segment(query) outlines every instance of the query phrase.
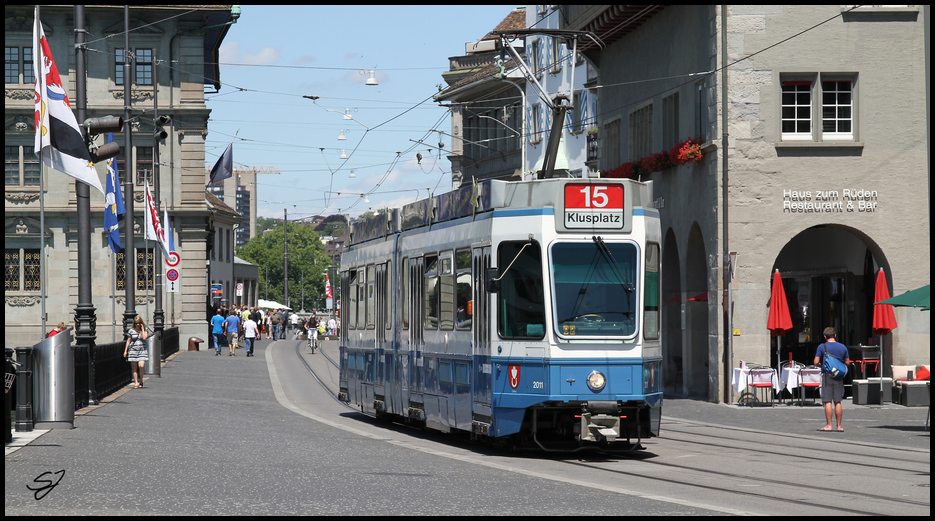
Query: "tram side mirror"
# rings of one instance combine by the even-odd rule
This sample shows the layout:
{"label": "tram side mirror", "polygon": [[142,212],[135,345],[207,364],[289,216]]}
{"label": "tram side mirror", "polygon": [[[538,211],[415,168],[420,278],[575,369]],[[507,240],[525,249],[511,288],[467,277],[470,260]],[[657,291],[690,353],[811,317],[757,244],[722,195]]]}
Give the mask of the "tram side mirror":
{"label": "tram side mirror", "polygon": [[489,293],[495,293],[499,291],[499,279],[500,277],[498,268],[487,268],[485,274],[486,291]]}

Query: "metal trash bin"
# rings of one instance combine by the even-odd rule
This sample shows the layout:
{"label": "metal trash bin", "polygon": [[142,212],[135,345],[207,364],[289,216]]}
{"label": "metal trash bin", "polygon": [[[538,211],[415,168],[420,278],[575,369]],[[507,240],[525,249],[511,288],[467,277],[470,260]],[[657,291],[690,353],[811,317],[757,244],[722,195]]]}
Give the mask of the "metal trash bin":
{"label": "metal trash bin", "polygon": [[161,363],[162,341],[162,332],[151,333],[146,339],[149,359],[145,362],[144,369],[145,376],[152,376],[161,377]]}
{"label": "metal trash bin", "polygon": [[34,429],[45,429],[74,428],[75,396],[75,372],[73,339],[72,335],[73,327],[67,329],[33,346],[33,399]]}

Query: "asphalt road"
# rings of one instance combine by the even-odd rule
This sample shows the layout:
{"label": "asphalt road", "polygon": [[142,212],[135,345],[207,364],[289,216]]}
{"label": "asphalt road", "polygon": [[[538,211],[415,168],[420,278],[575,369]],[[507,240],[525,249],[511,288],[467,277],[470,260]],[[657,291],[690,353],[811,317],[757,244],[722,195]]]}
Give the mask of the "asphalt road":
{"label": "asphalt road", "polygon": [[[645,453],[623,458],[589,454],[565,455],[519,454],[496,450],[460,438],[379,422],[334,402],[297,359],[294,341],[262,342],[255,358],[216,356],[212,352],[180,353],[140,390],[128,391],[110,403],[76,418],[76,430],[52,430],[5,458],[5,513],[16,515],[70,514],[245,515],[362,515],[657,515],[882,513],[900,515],[927,515],[929,511],[929,450],[841,444],[842,438],[825,439],[666,417],[664,411],[663,437],[647,441]],[[327,385],[337,388],[336,371],[321,353],[311,354],[303,347],[300,352]],[[677,400],[683,414],[710,405]],[[336,344],[328,342],[324,351],[337,361]]]}

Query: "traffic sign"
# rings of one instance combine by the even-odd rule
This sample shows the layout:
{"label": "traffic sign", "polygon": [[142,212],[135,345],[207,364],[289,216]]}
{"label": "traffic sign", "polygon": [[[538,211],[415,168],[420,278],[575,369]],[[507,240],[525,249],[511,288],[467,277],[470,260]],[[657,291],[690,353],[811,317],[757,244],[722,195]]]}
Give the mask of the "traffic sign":
{"label": "traffic sign", "polygon": [[165,283],[166,292],[180,292],[180,270],[177,268],[168,268],[165,273],[166,285]]}
{"label": "traffic sign", "polygon": [[165,262],[168,267],[173,268],[177,267],[180,262],[180,256],[177,252],[169,252],[168,256],[165,257]]}

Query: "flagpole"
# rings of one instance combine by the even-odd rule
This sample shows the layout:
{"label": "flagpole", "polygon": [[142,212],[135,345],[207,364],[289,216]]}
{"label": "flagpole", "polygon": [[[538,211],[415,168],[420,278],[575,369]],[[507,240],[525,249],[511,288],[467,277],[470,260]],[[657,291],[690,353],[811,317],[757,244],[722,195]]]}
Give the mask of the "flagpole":
{"label": "flagpole", "polygon": [[[77,240],[78,300],[75,310],[75,341],[77,345],[84,346],[88,353],[88,374],[89,380],[88,405],[98,405],[94,366],[94,348],[96,341],[96,309],[93,305],[91,263],[91,228],[90,187],[86,182],[75,180],[75,189],[77,208]],[[87,116],[86,51],[84,47],[85,37],[85,14],[83,5],[74,5],[75,30],[76,80],[76,108],[78,121],[84,122]]]}
{"label": "flagpole", "polygon": [[[159,143],[160,139],[157,133],[156,123],[159,117],[158,110],[158,96],[159,80],[158,53],[154,51],[153,62],[154,84],[153,88],[154,96],[154,130],[153,134],[154,140],[153,174],[154,182],[154,196],[157,212],[160,207],[160,168]],[[163,298],[163,288],[164,282],[163,277],[161,248],[156,247],[154,253],[155,303],[153,315],[153,331],[158,332],[163,331],[165,324],[165,318]],[[164,223],[165,227],[169,223]]]}
{"label": "flagpole", "polygon": [[124,152],[125,164],[124,203],[126,210],[124,225],[124,238],[123,247],[125,259],[125,295],[126,299],[122,332],[126,333],[132,326],[136,315],[135,304],[135,289],[136,277],[134,223],[134,172],[132,140],[131,110],[131,78],[129,32],[129,5],[124,5],[125,38],[123,72],[124,86],[124,101],[125,141]]}
{"label": "flagpole", "polygon": [[[47,323],[46,302],[47,298],[46,277],[47,261],[46,263],[45,238],[44,197],[45,190],[44,185],[45,166],[42,157],[42,150],[40,147],[37,151],[40,156],[39,164],[40,182],[39,202],[40,204],[40,229],[39,233],[40,241],[40,278],[41,300],[41,331],[39,337],[44,338],[47,332]],[[38,32],[34,32],[34,51],[40,48],[40,44],[38,40],[39,36]],[[35,11],[35,23],[40,23],[40,7],[36,4]],[[35,70],[37,85],[42,70]],[[41,132],[41,128],[36,127],[36,132]]]}

